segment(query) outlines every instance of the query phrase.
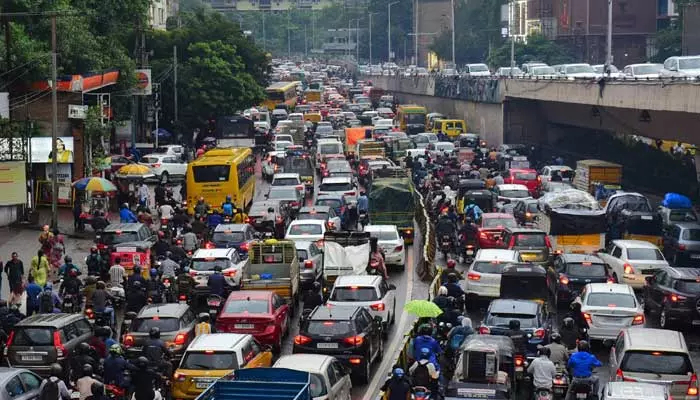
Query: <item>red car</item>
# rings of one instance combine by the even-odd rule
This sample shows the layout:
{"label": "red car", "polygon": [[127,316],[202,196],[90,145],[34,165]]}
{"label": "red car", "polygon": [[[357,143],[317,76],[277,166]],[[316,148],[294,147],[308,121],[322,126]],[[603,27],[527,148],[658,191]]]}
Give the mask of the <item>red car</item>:
{"label": "red car", "polygon": [[483,213],[480,224],[478,227],[478,248],[482,249],[501,248],[503,247],[503,243],[499,243],[499,239],[503,237],[503,233],[507,227],[513,228],[518,226],[516,221],[513,215],[505,213]]}
{"label": "red car", "polygon": [[527,187],[529,192],[532,197],[536,197],[540,191],[541,182],[536,170],[532,169],[508,169],[503,176],[505,184],[521,184]]}
{"label": "red car", "polygon": [[275,352],[280,353],[283,338],[290,328],[291,314],[290,308],[286,301],[273,291],[242,290],[231,292],[216,320],[215,325],[217,332],[252,334],[260,343],[272,345]]}

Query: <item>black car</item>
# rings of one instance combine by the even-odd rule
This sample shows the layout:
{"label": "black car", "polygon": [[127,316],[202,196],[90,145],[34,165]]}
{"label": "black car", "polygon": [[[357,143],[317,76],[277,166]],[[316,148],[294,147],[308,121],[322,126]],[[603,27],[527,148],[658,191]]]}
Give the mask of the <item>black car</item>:
{"label": "black car", "polygon": [[505,335],[509,329],[509,322],[517,319],[520,323],[520,328],[528,334],[527,357],[532,358],[536,357],[538,346],[548,344],[549,340],[549,336],[552,326],[551,318],[539,302],[530,300],[504,299],[494,299],[489,305],[484,317],[482,324],[477,331],[481,334]]}
{"label": "black car", "polygon": [[247,256],[248,248],[249,243],[255,239],[255,230],[251,225],[246,223],[247,224],[220,224],[215,227],[213,234],[207,247],[222,248],[236,248],[238,252],[241,256]]}
{"label": "black car", "polygon": [[670,329],[674,324],[690,326],[694,328],[700,325],[700,311],[698,306],[700,301],[700,268],[678,268],[669,267],[656,270],[654,275],[646,277],[647,283],[644,287],[644,309],[646,314],[658,314],[660,328]]}
{"label": "black car", "polygon": [[382,360],[383,354],[382,325],[381,317],[373,318],[366,308],[353,306],[336,306],[332,307],[318,306],[306,317],[302,318],[298,335],[294,338],[293,353],[301,353],[320,354],[333,356],[352,369],[353,373],[364,382],[368,382],[371,375],[371,363]]}
{"label": "black car", "polygon": [[602,260],[597,256],[581,254],[560,254],[554,261],[553,266],[558,275],[558,302],[571,302],[578,296],[585,285],[589,283],[597,283],[614,282],[610,267]]}

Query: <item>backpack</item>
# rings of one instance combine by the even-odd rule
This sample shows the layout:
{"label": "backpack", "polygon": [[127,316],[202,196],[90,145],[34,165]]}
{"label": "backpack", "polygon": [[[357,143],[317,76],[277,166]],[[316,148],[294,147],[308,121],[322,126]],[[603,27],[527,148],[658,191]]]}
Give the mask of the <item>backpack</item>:
{"label": "backpack", "polygon": [[39,301],[40,311],[44,313],[49,313],[53,311],[53,297],[51,292],[46,292],[46,291],[41,294],[40,293]]}
{"label": "backpack", "polygon": [[427,387],[430,385],[431,379],[429,371],[427,365],[419,362],[417,366],[412,375],[413,385],[416,386],[423,386]]}
{"label": "backpack", "polygon": [[57,379],[53,379],[53,377],[49,377],[45,382],[46,382],[40,394],[39,395],[38,400],[55,400],[59,398],[59,384],[58,386],[59,380]]}

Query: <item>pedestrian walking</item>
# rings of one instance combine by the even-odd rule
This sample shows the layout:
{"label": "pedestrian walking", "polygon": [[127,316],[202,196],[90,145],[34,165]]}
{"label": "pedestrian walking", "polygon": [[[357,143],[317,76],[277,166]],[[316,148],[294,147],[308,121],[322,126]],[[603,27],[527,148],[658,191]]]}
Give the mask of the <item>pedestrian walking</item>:
{"label": "pedestrian walking", "polygon": [[24,274],[24,268],[23,263],[18,257],[18,252],[13,252],[9,261],[5,263],[4,270],[8,278],[9,287],[12,292],[18,287],[22,288],[22,281]]}
{"label": "pedestrian walking", "polygon": [[38,297],[43,291],[41,286],[35,282],[34,276],[31,273],[28,277],[28,283],[26,289],[27,294],[26,298],[27,300],[27,304],[26,315],[30,316],[39,311],[39,306]]}
{"label": "pedestrian walking", "polygon": [[145,182],[146,181],[141,181],[141,183],[138,189],[138,196],[139,204],[144,204],[147,208],[149,204],[149,190]]}
{"label": "pedestrian walking", "polygon": [[48,254],[50,266],[49,272],[52,280],[56,277],[58,270],[63,263],[63,260],[65,252],[64,236],[56,229],[53,233],[53,238],[52,242],[51,251],[49,255]]}
{"label": "pedestrian walking", "polygon": [[44,225],[42,229],[42,233],[40,235],[38,239],[41,245],[41,249],[43,250],[44,254],[50,254],[52,244],[53,240],[53,234],[50,230],[49,225]]}
{"label": "pedestrian walking", "polygon": [[47,282],[49,270],[49,262],[42,250],[39,250],[36,256],[33,257],[31,263],[31,274],[34,278],[36,284],[43,288]]}

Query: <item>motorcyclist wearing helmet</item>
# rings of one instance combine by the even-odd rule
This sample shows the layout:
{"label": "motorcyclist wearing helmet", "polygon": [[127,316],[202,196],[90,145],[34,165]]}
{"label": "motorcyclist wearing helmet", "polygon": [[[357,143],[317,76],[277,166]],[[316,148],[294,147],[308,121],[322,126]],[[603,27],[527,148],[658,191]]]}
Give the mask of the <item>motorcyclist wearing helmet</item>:
{"label": "motorcyclist wearing helmet", "polygon": [[217,226],[222,223],[223,223],[223,218],[219,212],[218,210],[213,210],[212,212],[208,214],[206,222],[209,229],[212,230]]}
{"label": "motorcyclist wearing helmet", "polygon": [[509,321],[509,328],[505,335],[512,339],[515,351],[515,354],[519,355],[526,356],[527,351],[528,337],[526,332],[521,329],[520,321],[515,319]]}
{"label": "motorcyclist wearing helmet", "polygon": [[75,387],[80,395],[79,400],[85,400],[92,395],[91,387],[94,382],[99,382],[93,377],[94,371],[92,365],[88,364],[84,364],[82,367],[82,377],[76,380]]}
{"label": "motorcyclist wearing helmet", "polygon": [[39,398],[44,398],[50,396],[52,396],[58,392],[58,396],[57,400],[71,400],[71,395],[65,383],[62,379],[64,378],[64,371],[60,364],[56,363],[50,365],[49,377],[43,380],[39,388]]}
{"label": "motorcyclist wearing helmet", "polygon": [[154,304],[161,304],[163,301],[163,294],[165,290],[165,287],[163,283],[160,279],[158,271],[156,268],[152,268],[149,272],[150,274],[150,278],[147,282],[147,289],[148,295],[151,300]]}
{"label": "motorcyclist wearing helmet", "polygon": [[99,276],[103,265],[103,261],[101,256],[96,246],[92,246],[90,250],[90,254],[88,256],[85,261],[88,271],[88,275],[93,276]]}
{"label": "motorcyclist wearing helmet", "polygon": [[104,383],[118,386],[123,388],[125,384],[124,372],[128,369],[133,370],[136,368],[124,358],[122,353],[122,349],[119,344],[115,344],[109,347],[109,354],[104,362]]}
{"label": "motorcyclist wearing helmet", "polygon": [[313,310],[318,306],[323,305],[324,301],[323,296],[321,293],[321,284],[318,282],[313,282],[311,288],[305,292],[303,299],[303,305],[304,309],[308,309]]}
{"label": "motorcyclist wearing helmet", "polygon": [[79,270],[81,269],[74,264],[73,265],[72,257],[68,255],[67,254],[64,258],[64,264],[60,266],[59,271],[59,277],[66,277],[70,270],[71,271],[75,271],[77,276],[81,275],[83,273]]}
{"label": "motorcyclist wearing helmet", "polygon": [[173,278],[176,276],[176,272],[180,265],[172,259],[172,252],[166,251],[164,255],[165,259],[161,261],[160,266],[160,275],[164,278]]}
{"label": "motorcyclist wearing helmet", "polygon": [[149,338],[143,348],[143,353],[151,365],[155,366],[163,375],[170,376],[172,372],[172,366],[169,360],[170,358],[170,352],[164,341],[160,340],[160,329],[157,327],[152,327],[149,332]]}
{"label": "motorcyclist wearing helmet", "polygon": [[383,276],[385,280],[388,280],[388,275],[386,266],[384,260],[384,256],[381,251],[378,245],[378,240],[375,236],[370,239],[370,263],[376,263],[376,268],[377,272]]}
{"label": "motorcyclist wearing helmet", "polygon": [[158,239],[155,244],[154,246],[154,250],[156,257],[163,256],[169,249],[171,244],[170,244],[166,238],[165,232],[159,230],[158,235]]}
{"label": "motorcyclist wearing helmet", "polygon": [[448,296],[448,289],[444,286],[439,287],[437,295],[433,301],[443,312],[452,307],[452,303]]}
{"label": "motorcyclist wearing helmet", "polygon": [[429,388],[433,392],[437,393],[437,385],[440,374],[437,364],[430,349],[428,348],[420,348],[419,356],[414,362],[409,369],[409,373],[412,378],[413,386],[421,386]]}
{"label": "motorcyclist wearing helmet", "polygon": [[126,312],[132,311],[138,313],[147,303],[147,297],[146,293],[144,289],[144,285],[139,281],[135,281],[130,287],[130,289],[127,295],[126,304]]}
{"label": "motorcyclist wearing helmet", "polygon": [[453,297],[458,300],[462,299],[465,293],[459,284],[459,280],[458,276],[454,273],[450,273],[448,276],[447,282],[442,285],[447,288],[448,292],[448,296]]}
{"label": "motorcyclist wearing helmet", "polygon": [[155,386],[155,382],[159,375],[150,367],[150,363],[148,358],[144,356],[139,356],[135,363],[136,367],[134,372],[132,375],[133,400],[163,400],[160,392],[154,390]]}
{"label": "motorcyclist wearing helmet", "polygon": [[435,230],[438,238],[441,242],[443,237],[449,237],[451,242],[451,248],[453,248],[455,241],[455,237],[457,230],[457,226],[455,222],[445,213],[441,213],[436,224]]}
{"label": "motorcyclist wearing helmet", "polygon": [[442,270],[440,279],[443,284],[447,282],[448,282],[448,278],[449,274],[454,274],[458,277],[458,281],[464,279],[462,274],[458,271],[456,269],[456,261],[453,259],[448,259],[446,264],[446,268]]}
{"label": "motorcyclist wearing helmet", "polygon": [[226,290],[227,284],[225,278],[222,273],[222,268],[218,264],[214,269],[214,274],[210,275],[208,279],[207,285],[211,292],[211,294],[217,295],[223,298],[226,297]]}
{"label": "motorcyclist wearing helmet", "polygon": [[79,306],[81,303],[80,295],[82,284],[75,270],[70,269],[64,280],[61,285],[59,292],[59,296],[62,298],[66,295],[72,295]]}
{"label": "motorcyclist wearing helmet", "polygon": [[84,365],[89,365],[93,367],[93,369],[99,365],[99,357],[95,349],[86,342],[82,342],[77,345],[74,353],[71,354],[70,361],[70,373],[71,375],[70,380],[75,381],[82,376],[81,372]]}
{"label": "motorcyclist wearing helmet", "polygon": [[574,319],[570,317],[565,317],[562,322],[559,332],[561,338],[561,342],[567,350],[571,350],[575,349],[579,338],[579,334],[576,328]]}
{"label": "motorcyclist wearing helmet", "polygon": [[544,346],[550,350],[550,354],[549,358],[554,364],[564,366],[568,361],[569,356],[567,348],[562,343],[562,338],[560,334],[556,332],[551,334],[549,345]]}
{"label": "motorcyclist wearing helmet", "polygon": [[85,400],[106,400],[110,399],[107,396],[105,389],[104,384],[98,380],[96,380],[91,386],[91,396],[90,396]]}
{"label": "motorcyclist wearing helmet", "polygon": [[594,355],[590,353],[590,347],[587,341],[582,340],[578,344],[578,351],[572,354],[567,365],[569,371],[572,379],[566,398],[567,400],[572,399],[574,394],[573,389],[579,384],[586,384],[591,385],[593,394],[598,394],[599,384],[598,377],[592,374],[593,369],[603,365]]}
{"label": "motorcyclist wearing helmet", "polygon": [[101,326],[95,328],[93,336],[89,339],[88,343],[96,352],[100,359],[105,358],[107,355],[108,350],[110,346],[117,343],[115,340],[111,338],[112,334],[112,330],[110,326]]}
{"label": "motorcyclist wearing helmet", "polygon": [[132,275],[129,276],[127,280],[126,286],[126,290],[129,292],[137,280],[141,285],[141,289],[145,289],[146,287],[146,281],[143,277],[141,271],[141,267],[137,265],[138,266],[134,266]]}
{"label": "motorcyclist wearing helmet", "polygon": [[197,203],[194,208],[195,216],[196,218],[200,218],[206,216],[210,208],[203,197],[199,197]]}
{"label": "motorcyclist wearing helmet", "polygon": [[208,312],[203,312],[198,315],[199,323],[195,325],[195,337],[204,334],[208,334],[215,333],[215,330],[213,326],[210,321],[210,316]]}
{"label": "motorcyclist wearing helmet", "polygon": [[442,351],[441,347],[436,339],[432,337],[433,330],[429,325],[425,324],[419,327],[418,336],[413,339],[412,353],[415,359],[418,359],[421,353],[421,349],[426,348],[430,350],[431,354],[430,358],[434,363],[437,369],[439,370],[439,365],[437,362],[437,357]]}
{"label": "motorcyclist wearing helmet", "polygon": [[175,291],[179,297],[183,295],[190,299],[192,290],[196,285],[196,283],[192,276],[190,276],[188,267],[180,268],[180,273],[176,276],[175,282],[176,286]]}
{"label": "motorcyclist wearing helmet", "polygon": [[136,223],[139,221],[138,220],[135,214],[129,209],[129,205],[127,203],[123,203],[121,206],[120,211],[120,222],[123,223]]}
{"label": "motorcyclist wearing helmet", "polygon": [[554,364],[549,358],[551,353],[549,348],[545,347],[541,347],[538,351],[539,357],[534,359],[527,368],[527,372],[533,376],[533,385],[535,393],[540,390],[546,390],[550,392],[552,391],[553,381],[557,374],[556,368]]}
{"label": "motorcyclist wearing helmet", "polygon": [[584,330],[588,330],[589,326],[587,321],[584,316],[581,307],[581,302],[575,301],[570,304],[571,312],[567,315],[574,319],[574,323],[580,335]]}
{"label": "motorcyclist wearing helmet", "polygon": [[392,371],[392,375],[383,385],[380,389],[381,391],[385,392],[385,399],[390,400],[410,400],[412,392],[413,392],[411,383],[402,368],[397,367]]}
{"label": "motorcyclist wearing helmet", "polygon": [[39,296],[39,313],[60,313],[61,300],[57,293],[53,292],[51,283],[46,283],[44,290]]}
{"label": "motorcyclist wearing helmet", "polygon": [[235,206],[233,203],[230,195],[227,195],[226,198],[225,202],[221,204],[222,214],[226,217],[233,217]]}
{"label": "motorcyclist wearing helmet", "polygon": [[95,312],[104,313],[110,315],[110,320],[111,326],[115,326],[115,316],[114,309],[108,305],[108,301],[114,301],[114,297],[106,291],[106,287],[104,282],[98,281],[96,285],[96,289],[92,296],[92,302]]}

